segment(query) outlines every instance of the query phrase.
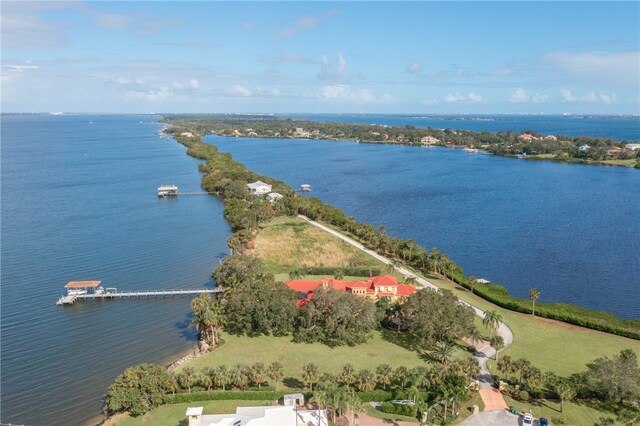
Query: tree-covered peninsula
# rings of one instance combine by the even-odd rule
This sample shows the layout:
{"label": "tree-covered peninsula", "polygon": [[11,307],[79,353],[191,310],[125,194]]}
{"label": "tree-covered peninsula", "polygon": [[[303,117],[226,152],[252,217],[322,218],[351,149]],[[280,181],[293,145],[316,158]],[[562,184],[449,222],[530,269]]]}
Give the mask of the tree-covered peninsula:
{"label": "tree-covered peninsula", "polygon": [[361,143],[374,143],[397,144],[417,146],[438,146],[476,150],[499,156],[589,164],[602,164],[640,168],[640,144],[600,137],[582,136],[573,137],[539,133],[524,129],[519,132],[477,132],[465,130],[424,128],[412,126],[394,126],[315,121],[260,115],[178,115],[169,117],[176,127],[187,127],[200,135],[212,134],[235,137],[352,140]]}

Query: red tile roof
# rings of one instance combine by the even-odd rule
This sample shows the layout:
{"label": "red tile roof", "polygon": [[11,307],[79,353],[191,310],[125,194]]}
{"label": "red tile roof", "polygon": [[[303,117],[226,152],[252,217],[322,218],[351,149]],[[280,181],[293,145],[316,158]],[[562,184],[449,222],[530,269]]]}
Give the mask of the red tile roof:
{"label": "red tile roof", "polygon": [[377,286],[386,285],[384,286],[393,285],[398,285],[397,279],[393,276],[385,275],[381,276],[378,276],[369,278],[369,284],[370,282],[373,286]]}

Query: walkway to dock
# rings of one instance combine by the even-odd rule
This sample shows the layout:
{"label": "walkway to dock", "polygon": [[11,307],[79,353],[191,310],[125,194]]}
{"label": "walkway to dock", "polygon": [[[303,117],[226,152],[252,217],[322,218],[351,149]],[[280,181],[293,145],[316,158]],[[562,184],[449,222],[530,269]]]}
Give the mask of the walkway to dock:
{"label": "walkway to dock", "polygon": [[126,299],[149,297],[162,297],[185,296],[195,296],[206,293],[212,294],[224,291],[220,288],[215,288],[213,289],[187,289],[165,290],[149,290],[131,291],[109,292],[90,294],[83,294],[62,296],[57,302],[56,304],[60,306],[73,304],[77,301],[87,300]]}

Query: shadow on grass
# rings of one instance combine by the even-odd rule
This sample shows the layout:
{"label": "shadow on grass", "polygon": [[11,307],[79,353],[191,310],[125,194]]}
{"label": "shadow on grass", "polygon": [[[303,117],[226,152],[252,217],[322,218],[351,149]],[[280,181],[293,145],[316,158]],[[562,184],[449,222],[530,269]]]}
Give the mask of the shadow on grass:
{"label": "shadow on grass", "polygon": [[300,389],[304,388],[305,384],[297,378],[293,377],[285,377],[282,382],[285,386],[289,388]]}
{"label": "shadow on grass", "polygon": [[383,328],[381,332],[382,338],[386,341],[394,344],[408,350],[417,352],[419,348],[415,339],[415,338],[408,333],[404,332],[399,332]]}

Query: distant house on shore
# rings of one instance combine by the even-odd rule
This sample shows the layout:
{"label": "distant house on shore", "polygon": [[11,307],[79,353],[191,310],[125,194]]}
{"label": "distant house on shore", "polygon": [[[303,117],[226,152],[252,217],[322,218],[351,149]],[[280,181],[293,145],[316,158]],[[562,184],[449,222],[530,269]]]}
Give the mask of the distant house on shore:
{"label": "distant house on shore", "polygon": [[425,136],[421,138],[421,143],[424,145],[432,145],[440,142],[440,140],[439,139],[432,136]]}
{"label": "distant house on shore", "polygon": [[272,193],[268,193],[268,194],[266,197],[267,200],[273,203],[283,198],[284,197],[282,194],[275,192],[270,192]]}
{"label": "distant house on shore", "polygon": [[634,151],[640,149],[640,143],[627,143],[625,146],[626,149],[629,149]]}
{"label": "distant house on shore", "polygon": [[364,297],[376,300],[380,298],[388,298],[391,302],[395,302],[404,297],[408,297],[416,292],[416,287],[412,285],[399,283],[395,277],[387,275],[371,277],[365,281],[346,281],[331,279],[325,277],[320,280],[292,280],[284,283],[286,285],[299,293],[299,298],[297,304],[301,307],[305,305],[313,298],[314,292],[321,288],[347,292],[351,293],[359,297]]}
{"label": "distant house on shore", "polygon": [[591,147],[588,145],[582,145],[584,146],[580,146],[579,149],[580,152],[587,152]]}
{"label": "distant house on shore", "polygon": [[264,195],[270,193],[272,189],[272,186],[261,181],[257,181],[252,183],[247,184],[247,186],[250,192],[255,195]]}
{"label": "distant house on shore", "polygon": [[182,136],[191,138],[194,137],[193,133],[191,132],[182,132],[181,135]]}

